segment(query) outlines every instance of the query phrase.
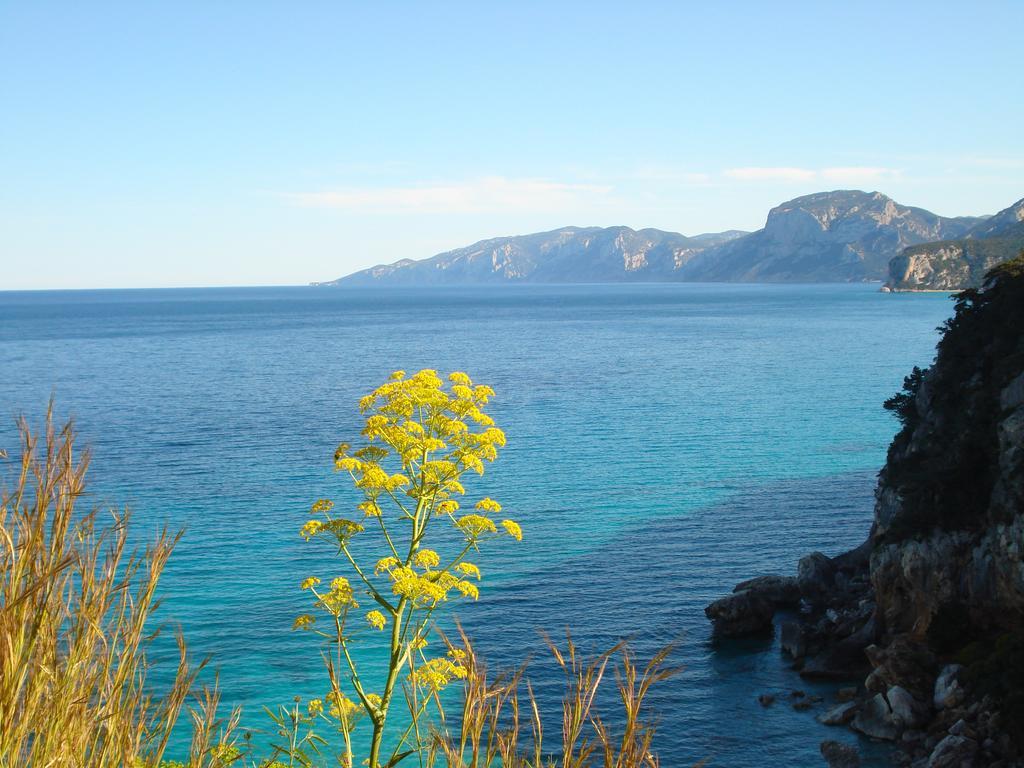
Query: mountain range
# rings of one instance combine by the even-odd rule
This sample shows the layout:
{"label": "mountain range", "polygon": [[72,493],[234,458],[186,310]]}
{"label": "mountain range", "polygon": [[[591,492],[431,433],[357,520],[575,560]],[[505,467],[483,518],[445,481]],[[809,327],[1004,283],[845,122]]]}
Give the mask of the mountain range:
{"label": "mountain range", "polygon": [[[884,282],[895,290],[932,288],[926,273],[942,275],[949,284],[962,277],[970,280],[977,270],[952,266],[957,260],[983,264],[995,258],[991,248],[978,243],[1005,239],[1024,215],[1021,203],[992,217],[943,217],[920,208],[905,206],[878,192],[839,190],[802,196],[771,209],[764,227],[754,233],[737,230],[691,236],[654,229],[634,230],[628,227],[567,227],[547,232],[490,239],[420,260],[406,259],[373,267],[320,285],[428,285],[453,284],[663,281],[714,282]],[[895,262],[913,256],[912,266],[902,269]],[[944,244],[945,251],[926,250]],[[1008,245],[1004,242],[997,251],[1001,255]],[[936,263],[929,273],[925,263]]]}

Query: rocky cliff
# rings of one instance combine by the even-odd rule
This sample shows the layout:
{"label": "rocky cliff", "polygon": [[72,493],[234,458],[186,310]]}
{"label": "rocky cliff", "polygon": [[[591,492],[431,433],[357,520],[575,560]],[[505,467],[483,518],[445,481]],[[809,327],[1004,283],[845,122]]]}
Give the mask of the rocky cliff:
{"label": "rocky cliff", "polygon": [[947,324],[932,368],[911,372],[902,391],[885,403],[903,422],[879,475],[873,528],[864,546],[833,559],[816,552],[800,560],[797,576],[763,577],[738,585],[735,592],[706,609],[721,636],[770,629],[776,608],[799,608],[800,615],[781,624],[782,645],[805,676],[850,679],[861,683],[848,699],[819,716],[827,724],[848,724],[865,735],[898,743],[897,762],[921,768],[1024,765],[1024,330],[1024,259],[1023,255],[990,271],[982,291],[970,290],[958,295],[955,315]]}
{"label": "rocky cliff", "polygon": [[674,279],[680,269],[698,253],[745,234],[737,231],[699,235],[694,237],[653,229],[635,230],[622,226],[605,228],[586,228],[570,227],[543,233],[490,239],[419,261],[406,260],[365,270],[333,282],[337,284],[371,284],[378,283],[423,285],[522,282],[546,283],[567,282],[616,282],[634,280],[656,281]]}
{"label": "rocky cliff", "polygon": [[379,265],[322,285],[395,284],[428,285],[436,284],[526,282],[616,282],[627,281],[834,282],[885,280],[889,261],[908,245],[961,237],[982,218],[944,218],[924,210],[902,205],[877,192],[831,191],[798,198],[771,209],[764,229],[751,233],[734,230],[690,237],[654,229],[575,227],[528,235],[489,239],[422,260],[405,259],[388,265]]}
{"label": "rocky cliff", "polygon": [[890,262],[886,288],[897,291],[912,290],[960,290],[979,287],[986,273],[995,266],[1012,258],[1024,248],[1024,198],[1013,205],[970,229],[963,238],[914,246],[905,249]]}
{"label": "rocky cliff", "polygon": [[824,192],[798,198],[771,209],[764,228],[746,237],[707,251],[693,259],[684,270],[684,279],[706,281],[801,282],[884,280],[889,261],[905,247],[919,243],[960,237],[981,220],[972,217],[945,218],[919,208],[905,206],[878,192],[853,191]]}

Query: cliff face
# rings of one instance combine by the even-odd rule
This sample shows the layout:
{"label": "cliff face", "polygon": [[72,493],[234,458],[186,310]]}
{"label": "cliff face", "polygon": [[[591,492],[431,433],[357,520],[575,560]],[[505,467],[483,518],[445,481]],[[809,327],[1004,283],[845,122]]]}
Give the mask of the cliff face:
{"label": "cliff face", "polygon": [[889,402],[906,424],[890,446],[887,462],[879,477],[870,573],[884,630],[926,639],[946,630],[935,622],[966,620],[974,634],[1024,627],[1024,256],[992,272],[988,291],[963,293],[939,347],[935,365],[915,381],[909,379],[900,403]]}
{"label": "cliff face", "polygon": [[847,725],[868,736],[898,743],[897,764],[920,768],[1024,767],[1024,521],[1024,254],[991,270],[981,290],[969,290],[958,295],[955,316],[946,324],[933,367],[907,376],[903,390],[885,403],[904,424],[892,443],[877,486],[874,522],[868,540],[855,550],[831,559],[817,552],[800,559],[796,576],[765,576],[738,584],[734,593],[709,605],[706,612],[721,636],[771,630],[776,608],[799,608],[798,616],[780,623],[782,646],[803,676],[862,681],[842,702],[818,717],[828,725]]}
{"label": "cliff face", "polygon": [[679,269],[700,252],[747,233],[735,231],[687,237],[681,234],[653,229],[633,230],[627,227],[592,228],[568,228],[529,235],[489,239],[421,261],[406,260],[365,270],[334,282],[348,284],[466,284],[520,282],[614,282],[634,280],[673,280]]}
{"label": "cliff face", "polygon": [[992,268],[1014,257],[1024,246],[1024,199],[971,228],[963,238],[936,242],[906,248],[889,262],[887,287],[891,290],[960,290],[980,287],[986,273]]}
{"label": "cliff face", "polygon": [[975,218],[945,218],[919,208],[904,206],[878,192],[832,191],[797,198],[770,210],[765,228],[746,237],[707,251],[696,258],[682,271],[686,280],[787,282],[852,281],[880,280],[886,277],[889,260],[908,245],[962,236],[980,220]]}

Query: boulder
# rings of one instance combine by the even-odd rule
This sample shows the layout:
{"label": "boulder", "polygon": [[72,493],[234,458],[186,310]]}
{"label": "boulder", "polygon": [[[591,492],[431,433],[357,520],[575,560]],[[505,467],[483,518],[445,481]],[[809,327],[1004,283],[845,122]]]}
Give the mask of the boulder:
{"label": "boulder", "polygon": [[890,741],[896,740],[903,731],[922,726],[928,722],[929,711],[928,706],[917,700],[905,689],[898,686],[892,686],[884,693],[879,693],[864,703],[853,719],[851,726],[856,730],[870,737]]}
{"label": "boulder", "polygon": [[801,676],[808,679],[853,680],[864,677],[869,668],[868,662],[861,643],[850,638],[846,638],[808,659],[800,671]]}
{"label": "boulder", "polygon": [[820,748],[821,754],[829,768],[857,768],[861,765],[858,750],[854,746],[831,740],[826,740],[821,743]]}
{"label": "boulder", "polygon": [[893,686],[904,687],[921,700],[932,698],[935,676],[935,657],[925,645],[904,636],[898,636],[884,648],[873,644],[863,650],[874,669],[866,684],[870,690],[880,691]]}
{"label": "boulder", "polygon": [[818,551],[802,557],[798,562],[797,577],[797,583],[802,596],[813,602],[824,596],[832,586],[836,569],[832,561],[826,556]]}
{"label": "boulder", "polygon": [[837,701],[844,702],[852,701],[856,699],[858,690],[856,686],[852,686],[848,687],[843,687],[838,689],[836,696]]}
{"label": "boulder", "polygon": [[742,582],[736,585],[734,592],[750,591],[768,600],[777,606],[795,607],[799,603],[800,593],[796,577],[776,575],[765,575]]}
{"label": "boulder", "polygon": [[877,694],[865,702],[857,713],[851,723],[853,729],[869,737],[893,742],[899,735],[901,730],[892,719],[890,708],[883,694]]}
{"label": "boulder", "polygon": [[780,641],[781,649],[788,654],[795,660],[801,659],[807,653],[807,641],[804,629],[800,622],[792,620],[788,620],[780,624]]}
{"label": "boulder", "polygon": [[928,706],[914,698],[907,690],[899,686],[892,686],[887,692],[885,697],[889,704],[892,721],[902,730],[916,728],[926,723],[930,714]]}
{"label": "boulder", "polygon": [[965,692],[959,681],[959,677],[963,667],[958,664],[951,664],[942,668],[935,682],[933,696],[933,703],[936,709],[941,710],[957,706],[964,700]]}
{"label": "boulder", "polygon": [[967,721],[961,718],[956,721],[953,725],[949,727],[948,732],[950,735],[962,736],[976,740],[976,734],[967,722]]}
{"label": "boulder", "polygon": [[959,735],[948,735],[936,745],[928,759],[927,768],[973,768],[979,745],[973,740]]}
{"label": "boulder", "polygon": [[715,601],[705,608],[705,615],[712,621],[715,634],[724,637],[736,637],[770,631],[775,610],[775,605],[763,596],[751,590],[742,590]]}
{"label": "boulder", "polygon": [[826,712],[818,716],[817,720],[823,724],[833,726],[840,725],[844,725],[851,721],[855,715],[857,710],[857,704],[852,700],[847,702],[838,704]]}

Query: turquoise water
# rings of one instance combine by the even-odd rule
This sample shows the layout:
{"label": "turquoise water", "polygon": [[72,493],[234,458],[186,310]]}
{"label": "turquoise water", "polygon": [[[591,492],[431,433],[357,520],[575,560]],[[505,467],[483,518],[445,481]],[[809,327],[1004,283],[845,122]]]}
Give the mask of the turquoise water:
{"label": "turquoise water", "polygon": [[[227,703],[246,705],[252,725],[264,725],[257,708],[325,693],[314,637],[289,629],[306,602],[296,583],[308,574],[344,574],[325,549],[303,543],[297,533],[311,501],[324,495],[343,505],[354,496],[330,467],[334,446],[359,430],[355,401],[396,368],[462,369],[498,390],[492,412],[509,437],[508,449],[477,489],[499,499],[527,532],[523,543],[495,546],[479,561],[488,577],[479,603],[460,607],[459,616],[494,666],[509,666],[535,653],[532,678],[546,707],[553,707],[559,684],[536,630],[558,633],[568,625],[585,648],[597,648],[629,635],[641,656],[669,641],[680,642],[674,659],[687,669],[654,694],[661,725],[656,745],[665,766],[683,766],[705,757],[716,766],[818,765],[821,738],[855,739],[781,703],[764,710],[755,702],[759,693],[831,689],[804,684],[787,666],[774,641],[714,646],[701,608],[741,579],[767,572],[793,572],[797,557],[815,548],[834,555],[861,542],[870,526],[873,484],[896,423],[880,406],[914,364],[926,365],[951,304],[944,295],[886,295],[867,285],[784,286],[692,284],[364,290],[293,288],[0,293],[0,446],[14,448],[13,416],[41,414],[51,391],[93,449],[92,500],[133,507],[140,530],[166,523],[187,528],[164,581],[164,618],[181,623],[195,652],[214,655]],[[869,765],[886,765],[878,749],[864,743]]]}

